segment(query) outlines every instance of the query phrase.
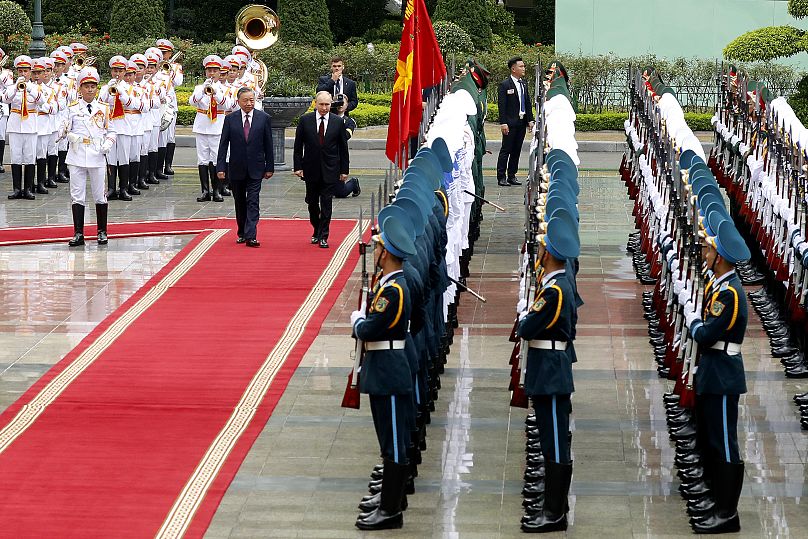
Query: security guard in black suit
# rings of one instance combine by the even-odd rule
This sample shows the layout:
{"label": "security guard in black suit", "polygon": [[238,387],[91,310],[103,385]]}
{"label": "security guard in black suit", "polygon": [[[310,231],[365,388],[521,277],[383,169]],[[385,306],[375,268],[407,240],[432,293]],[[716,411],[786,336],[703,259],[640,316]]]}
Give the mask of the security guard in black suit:
{"label": "security guard in black suit", "polygon": [[571,355],[568,349],[572,344],[576,311],[573,288],[566,272],[566,260],[579,256],[580,246],[577,230],[560,217],[550,217],[546,233],[539,240],[538,260],[543,268],[543,274],[534,303],[519,315],[518,335],[529,344],[525,377],[525,391],[532,401],[539,430],[541,448],[545,463],[545,484],[543,509],[535,514],[529,514],[522,520],[522,530],[528,532],[547,532],[567,529],[567,499],[572,473],[572,464],[568,440],[569,418],[571,411],[570,395],[574,390]]}
{"label": "security guard in black suit", "polygon": [[401,402],[412,402],[413,382],[405,347],[412,306],[409,292],[402,268],[402,261],[415,253],[415,247],[406,228],[393,216],[389,216],[380,225],[380,234],[373,237],[375,266],[381,268],[381,276],[374,289],[368,312],[354,311],[350,316],[355,336],[363,341],[366,352],[360,373],[360,391],[369,395],[374,424],[384,464],[379,507],[372,512],[356,520],[356,527],[365,530],[400,528],[403,524],[401,503],[409,471],[406,450],[410,443],[408,419],[401,411]]}
{"label": "security guard in black suit", "polygon": [[497,162],[497,178],[499,186],[522,185],[516,178],[522,146],[527,130],[533,128],[534,119],[532,99],[527,85],[523,78],[525,71],[525,64],[521,57],[513,57],[508,61],[509,75],[505,80],[500,83],[498,90],[498,99],[499,121],[502,133],[502,143]]}
{"label": "security guard in black suit", "polygon": [[[741,347],[747,327],[748,313],[746,297],[735,269],[736,263],[749,259],[752,254],[730,219],[722,218],[714,230],[716,236],[708,236],[705,241],[705,257],[708,268],[714,276],[700,317],[685,301],[686,323],[692,337],[698,343],[700,356],[695,377],[697,429],[701,430],[699,438],[706,441],[707,447],[702,448],[705,471],[709,469],[715,501],[714,511],[703,518],[692,518],[691,524],[696,533],[731,533],[741,530],[737,506],[743,483],[744,465],[739,452],[737,429],[739,395],[747,392]],[[709,217],[711,230],[715,221]]]}

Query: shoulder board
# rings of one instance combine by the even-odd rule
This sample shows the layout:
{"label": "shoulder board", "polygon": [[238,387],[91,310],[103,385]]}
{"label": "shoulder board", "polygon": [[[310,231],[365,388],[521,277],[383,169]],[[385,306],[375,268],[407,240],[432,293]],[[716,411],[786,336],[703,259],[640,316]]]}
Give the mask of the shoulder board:
{"label": "shoulder board", "polygon": [[542,288],[543,289],[551,288],[557,282],[555,278],[549,280]]}
{"label": "shoulder board", "polygon": [[719,289],[719,291],[724,291],[729,289],[729,283],[727,282],[723,282],[725,283],[722,283]]}
{"label": "shoulder board", "polygon": [[71,106],[71,107],[79,104],[79,100],[77,100],[79,99],[75,100],[68,105]]}

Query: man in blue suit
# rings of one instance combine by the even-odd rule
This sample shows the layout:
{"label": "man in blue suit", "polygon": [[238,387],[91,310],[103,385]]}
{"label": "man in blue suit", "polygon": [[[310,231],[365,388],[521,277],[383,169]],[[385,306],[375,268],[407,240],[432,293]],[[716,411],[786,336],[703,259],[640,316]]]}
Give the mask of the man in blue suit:
{"label": "man in blue suit", "polygon": [[230,151],[229,164],[229,176],[234,199],[238,232],[237,243],[245,243],[249,247],[259,247],[260,243],[257,239],[257,225],[259,218],[259,198],[262,179],[270,179],[274,172],[274,156],[270,116],[261,110],[255,110],[255,94],[253,90],[243,86],[237,93],[239,109],[232,112],[225,118],[217,158],[217,176],[220,181],[224,181],[227,170],[228,147]]}

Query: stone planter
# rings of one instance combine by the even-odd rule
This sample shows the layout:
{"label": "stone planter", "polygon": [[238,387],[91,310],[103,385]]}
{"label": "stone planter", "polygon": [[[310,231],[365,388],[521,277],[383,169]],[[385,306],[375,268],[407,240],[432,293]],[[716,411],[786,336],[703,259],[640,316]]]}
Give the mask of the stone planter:
{"label": "stone planter", "polygon": [[286,164],[285,159],[285,128],[289,127],[295,119],[304,113],[310,106],[313,100],[312,97],[268,97],[263,99],[262,105],[265,112],[270,115],[272,122],[272,126],[275,163],[275,170],[290,170],[291,166]]}

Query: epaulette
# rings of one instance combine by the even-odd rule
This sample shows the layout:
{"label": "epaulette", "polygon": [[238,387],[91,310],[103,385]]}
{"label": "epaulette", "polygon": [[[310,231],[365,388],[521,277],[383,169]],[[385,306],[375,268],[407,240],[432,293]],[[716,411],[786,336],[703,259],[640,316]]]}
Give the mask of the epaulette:
{"label": "epaulette", "polygon": [[547,289],[552,287],[557,282],[555,278],[554,278],[549,281],[543,286],[542,285],[542,289]]}
{"label": "epaulette", "polygon": [[728,290],[729,286],[729,282],[723,282],[720,287],[718,292]]}
{"label": "epaulette", "polygon": [[79,100],[77,99],[75,100],[69,104],[69,107],[75,106],[75,105],[79,104]]}

